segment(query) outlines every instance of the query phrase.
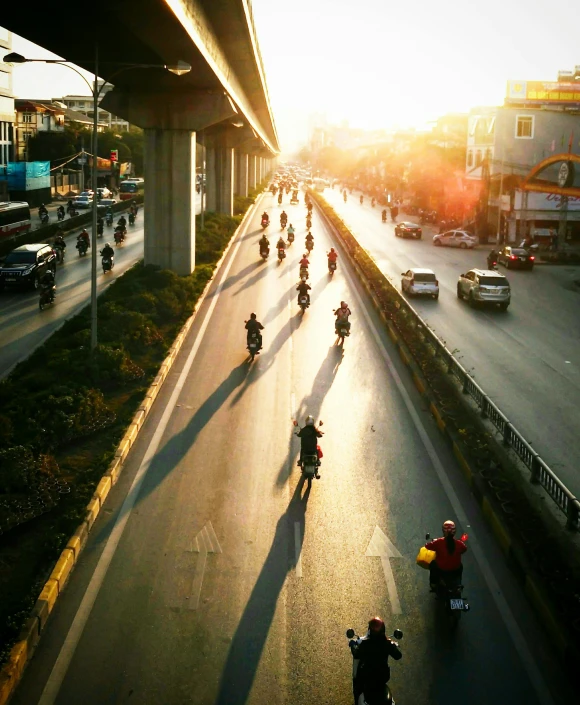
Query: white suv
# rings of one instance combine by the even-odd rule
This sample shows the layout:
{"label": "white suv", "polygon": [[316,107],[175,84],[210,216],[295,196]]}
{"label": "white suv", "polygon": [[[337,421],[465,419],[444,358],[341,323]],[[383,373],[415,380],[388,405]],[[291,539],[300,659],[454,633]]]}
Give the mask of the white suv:
{"label": "white suv", "polygon": [[491,303],[499,305],[500,309],[506,311],[511,301],[511,291],[509,283],[506,277],[497,271],[491,270],[472,269],[465,273],[460,275],[457,286],[457,296],[459,299],[466,298],[472,306],[482,303]]}
{"label": "white suv", "polygon": [[401,287],[403,293],[407,292],[410,295],[426,295],[431,296],[437,300],[439,296],[439,288],[438,281],[435,274],[432,270],[424,268],[412,268],[402,274]]}

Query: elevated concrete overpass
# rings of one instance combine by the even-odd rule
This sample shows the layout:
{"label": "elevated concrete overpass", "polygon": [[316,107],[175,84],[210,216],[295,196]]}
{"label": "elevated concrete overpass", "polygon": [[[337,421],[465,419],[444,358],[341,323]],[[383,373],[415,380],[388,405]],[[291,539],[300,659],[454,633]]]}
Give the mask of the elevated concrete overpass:
{"label": "elevated concrete overpass", "polygon": [[[101,103],[104,108],[145,129],[147,204],[145,226],[145,261],[186,275],[195,267],[195,141],[206,145],[207,209],[232,214],[234,194],[244,195],[270,171],[279,145],[249,0],[100,0],[97,12],[76,0],[60,0],[56,5],[35,3],[28,13],[14,3],[2,8],[2,25],[89,71],[94,71],[95,51],[98,46],[98,74],[116,86]],[[191,65],[191,72],[178,77],[158,66],[176,64],[179,60]],[[126,64],[154,66],[136,68]]]}

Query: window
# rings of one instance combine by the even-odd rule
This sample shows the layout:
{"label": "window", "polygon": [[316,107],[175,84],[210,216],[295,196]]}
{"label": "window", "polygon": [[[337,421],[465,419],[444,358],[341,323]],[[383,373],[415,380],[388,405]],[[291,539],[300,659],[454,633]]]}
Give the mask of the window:
{"label": "window", "polygon": [[473,153],[470,149],[467,153],[467,167],[472,167],[473,165]]}
{"label": "window", "polygon": [[516,118],[516,130],[515,137],[522,139],[533,139],[534,118],[533,116],[529,116],[518,115]]}
{"label": "window", "polygon": [[31,113],[23,113],[22,116],[22,122],[25,123],[32,123],[33,114]]}

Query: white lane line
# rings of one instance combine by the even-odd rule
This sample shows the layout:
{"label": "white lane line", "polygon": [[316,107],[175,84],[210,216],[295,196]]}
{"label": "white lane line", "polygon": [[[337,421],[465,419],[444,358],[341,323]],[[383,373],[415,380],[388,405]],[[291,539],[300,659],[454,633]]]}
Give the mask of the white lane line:
{"label": "white lane line", "polygon": [[221,282],[212,299],[191,351],[148,447],[141,464],[125,499],[89,584],[62,646],[39,701],[38,705],[53,705],[56,699],[103,582],[137,498],[146,475],[156,454],[162,438],[200,346],[232,264],[235,259],[251,220],[249,217],[243,232],[238,233],[238,241],[223,272]]}
{"label": "white lane line", "polygon": [[301,537],[300,522],[294,522],[295,553],[295,571],[296,577],[301,578],[302,576],[301,546]]}
{"label": "white lane line", "polygon": [[[524,637],[494,575],[493,570],[476,541],[474,532],[470,529],[470,546],[493,599],[529,678],[536,692],[539,701],[548,705],[555,704]],[[452,507],[460,523],[466,526],[469,522],[463,510],[460,500],[455,492],[435,449],[427,433],[404,385],[363,302],[346,267],[342,271],[349,284],[382,356],[404,402],[410,416]]]}
{"label": "white lane line", "polygon": [[381,561],[389,595],[393,615],[394,614],[402,614],[402,611],[399,599],[394,576],[389,557],[381,557]]}

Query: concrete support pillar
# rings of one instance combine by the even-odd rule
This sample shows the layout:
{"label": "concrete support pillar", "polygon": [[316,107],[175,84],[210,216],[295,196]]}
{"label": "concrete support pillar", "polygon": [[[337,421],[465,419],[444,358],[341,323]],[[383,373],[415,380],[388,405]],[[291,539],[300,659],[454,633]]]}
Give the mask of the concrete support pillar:
{"label": "concrete support pillar", "polygon": [[236,163],[237,185],[236,194],[244,197],[248,197],[248,155],[237,150],[236,149],[235,156]]}
{"label": "concrete support pillar", "polygon": [[215,179],[217,195],[216,212],[222,213],[232,216],[233,212],[234,184],[235,159],[234,154],[234,148],[227,146],[227,144],[217,142],[215,148]]}
{"label": "concrete support pillar", "polygon": [[216,152],[213,144],[206,143],[206,211],[216,212],[217,206],[216,166]]}
{"label": "concrete support pillar", "polygon": [[256,175],[257,167],[257,157],[254,155],[248,155],[248,185],[250,189],[255,189],[257,181],[257,173]]}
{"label": "concrete support pillar", "polygon": [[257,161],[257,183],[261,183],[263,179],[263,158],[258,156]]}
{"label": "concrete support pillar", "polygon": [[168,268],[181,275],[189,275],[195,269],[195,215],[196,133],[189,130],[161,129],[149,128],[144,130],[145,142],[144,176],[147,184],[147,207],[145,211],[145,230],[147,234],[144,244],[144,263]]}

